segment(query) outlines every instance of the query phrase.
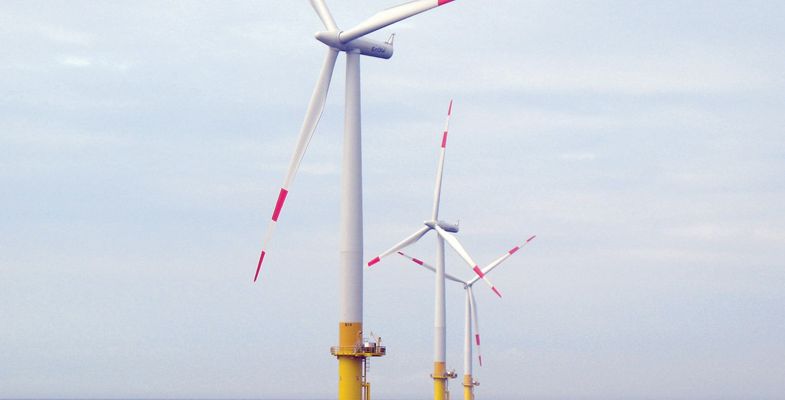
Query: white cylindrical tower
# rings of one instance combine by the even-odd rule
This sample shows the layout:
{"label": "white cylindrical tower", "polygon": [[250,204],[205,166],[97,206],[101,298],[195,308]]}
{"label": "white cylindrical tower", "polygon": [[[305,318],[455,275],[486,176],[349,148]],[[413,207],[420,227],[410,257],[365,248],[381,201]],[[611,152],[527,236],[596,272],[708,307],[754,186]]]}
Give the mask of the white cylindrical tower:
{"label": "white cylindrical tower", "polygon": [[464,395],[464,400],[473,400],[474,395],[473,392],[474,384],[472,366],[472,333],[471,322],[472,309],[470,287],[465,288],[466,297],[465,306],[465,324],[464,328],[465,332],[464,345],[464,375],[463,379]]}
{"label": "white cylindrical tower", "polygon": [[435,301],[434,324],[434,369],[432,374],[434,382],[434,400],[445,400],[446,396],[447,386],[446,355],[446,310],[445,287],[445,256],[444,252],[445,246],[444,239],[439,235],[437,240],[435,285]]}
{"label": "white cylindrical tower", "polygon": [[[346,82],[345,125],[342,166],[341,236],[340,251],[340,293],[339,348],[347,348],[356,345],[362,338],[363,302],[363,220],[362,197],[361,121],[360,56],[359,52],[347,52],[346,71]],[[338,355],[339,381],[338,400],[362,400],[363,358],[349,355]]]}

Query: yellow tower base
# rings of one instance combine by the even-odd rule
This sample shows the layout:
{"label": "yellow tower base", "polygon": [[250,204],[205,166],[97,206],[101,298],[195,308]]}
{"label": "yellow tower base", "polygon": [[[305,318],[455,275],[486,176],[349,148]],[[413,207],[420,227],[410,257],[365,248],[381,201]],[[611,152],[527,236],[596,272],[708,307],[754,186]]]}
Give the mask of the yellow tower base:
{"label": "yellow tower base", "polygon": [[464,375],[463,381],[464,393],[464,400],[474,400],[474,396],[473,392],[474,384],[473,380],[472,375]]}
{"label": "yellow tower base", "polygon": [[338,361],[339,380],[338,389],[338,400],[370,400],[370,385],[367,381],[365,369],[368,357],[380,357],[386,355],[386,347],[381,345],[381,338],[377,338],[376,341],[363,343],[362,330],[362,323],[354,322],[341,322],[339,326],[339,346],[331,347],[331,354],[337,357]]}
{"label": "yellow tower base", "polygon": [[361,343],[362,327],[362,323],[352,322],[339,323],[339,350],[336,355],[338,359],[339,382],[338,387],[338,400],[362,400],[363,396],[363,364],[364,358],[356,356],[354,350],[359,341]]}
{"label": "yellow tower base", "polygon": [[434,368],[432,376],[434,381],[434,400],[448,400],[449,396],[447,392],[447,379],[446,366],[444,362],[434,362]]}

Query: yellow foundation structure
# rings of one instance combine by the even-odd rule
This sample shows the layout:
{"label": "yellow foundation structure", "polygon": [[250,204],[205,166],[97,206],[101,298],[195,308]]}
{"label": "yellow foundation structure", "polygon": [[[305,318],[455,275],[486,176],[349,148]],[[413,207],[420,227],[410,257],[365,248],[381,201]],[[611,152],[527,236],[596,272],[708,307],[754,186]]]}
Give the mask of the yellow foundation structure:
{"label": "yellow foundation structure", "polygon": [[473,394],[474,382],[472,376],[473,375],[464,375],[463,381],[464,393],[464,400],[474,400],[474,392]]}
{"label": "yellow foundation structure", "polygon": [[352,322],[341,322],[339,326],[339,346],[331,347],[331,354],[337,357],[338,361],[339,380],[338,387],[338,400],[371,400],[370,384],[367,380],[366,370],[368,357],[380,357],[386,355],[386,348],[382,346],[380,338],[372,342],[363,340],[362,333],[362,323]]}
{"label": "yellow foundation structure", "polygon": [[339,383],[338,381],[338,400],[362,400],[363,396],[363,365],[364,359],[361,357],[357,357],[355,350],[356,345],[361,342],[362,328],[362,323],[343,322],[345,323],[339,323],[339,351],[333,354],[338,358]]}
{"label": "yellow foundation structure", "polygon": [[434,368],[432,376],[434,381],[434,400],[449,400],[449,395],[447,392],[447,383],[446,366],[444,362],[434,362]]}
{"label": "yellow foundation structure", "polygon": [[457,376],[454,371],[447,372],[445,362],[434,362],[434,371],[431,375],[434,381],[434,400],[449,400],[450,396],[448,388],[448,379],[454,378]]}

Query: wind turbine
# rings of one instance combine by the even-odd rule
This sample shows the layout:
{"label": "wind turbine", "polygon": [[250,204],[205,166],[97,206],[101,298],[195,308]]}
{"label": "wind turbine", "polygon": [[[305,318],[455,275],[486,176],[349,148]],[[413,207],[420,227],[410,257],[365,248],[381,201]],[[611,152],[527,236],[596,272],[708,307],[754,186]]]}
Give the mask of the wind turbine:
{"label": "wind turbine", "polygon": [[[445,278],[463,285],[465,292],[465,314],[464,337],[464,375],[463,379],[464,393],[464,400],[474,400],[474,386],[478,386],[479,382],[475,381],[473,377],[472,334],[472,324],[474,331],[474,337],[480,366],[482,366],[482,356],[480,350],[480,338],[477,307],[472,288],[473,286],[480,278],[478,275],[467,281],[464,281],[452,275],[445,273]],[[481,270],[484,275],[488,274],[500,264],[536,237],[532,236],[522,244],[513,248]],[[438,272],[436,268],[418,259],[405,254],[399,251],[398,254],[431,271]]]}
{"label": "wind turbine", "polygon": [[254,280],[258,279],[268,246],[293,181],[324,108],[335,63],[339,52],[346,52],[345,122],[342,166],[341,235],[340,255],[341,261],[340,281],[341,301],[339,321],[339,345],[331,352],[337,356],[339,373],[338,399],[361,400],[366,385],[364,369],[367,353],[357,350],[358,341],[362,340],[363,253],[361,135],[360,55],[389,59],[393,53],[393,42],[380,42],[365,38],[365,35],[420,13],[448,3],[454,0],[423,0],[411,1],[379,12],[351,29],[339,30],[324,0],[310,0],[311,5],[321,20],[326,30],[315,34],[316,39],[328,46],[327,52],[302,125],[294,152],[281,188],[264,238]]}
{"label": "wind turbine", "polygon": [[444,127],[441,138],[441,147],[436,179],[432,212],[430,218],[423,222],[423,226],[406,238],[367,263],[369,267],[379,262],[382,258],[395,253],[416,242],[428,232],[434,229],[437,233],[435,292],[434,335],[434,364],[432,376],[434,383],[434,400],[442,400],[448,397],[447,390],[447,379],[455,377],[452,373],[448,373],[446,369],[446,321],[445,286],[444,245],[445,241],[459,254],[475,273],[478,279],[483,279],[500,298],[501,294],[487,278],[482,271],[456,238],[451,233],[459,232],[458,226],[438,219],[444,162],[451,114],[453,102],[450,100]]}

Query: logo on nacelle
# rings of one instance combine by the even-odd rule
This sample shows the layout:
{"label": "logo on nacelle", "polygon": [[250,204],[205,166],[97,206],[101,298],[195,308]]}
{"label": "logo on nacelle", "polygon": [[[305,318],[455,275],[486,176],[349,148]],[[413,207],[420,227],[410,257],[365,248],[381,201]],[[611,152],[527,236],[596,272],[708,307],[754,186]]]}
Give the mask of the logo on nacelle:
{"label": "logo on nacelle", "polygon": [[373,46],[371,49],[372,52],[379,53],[385,53],[386,51],[386,49],[385,48]]}

